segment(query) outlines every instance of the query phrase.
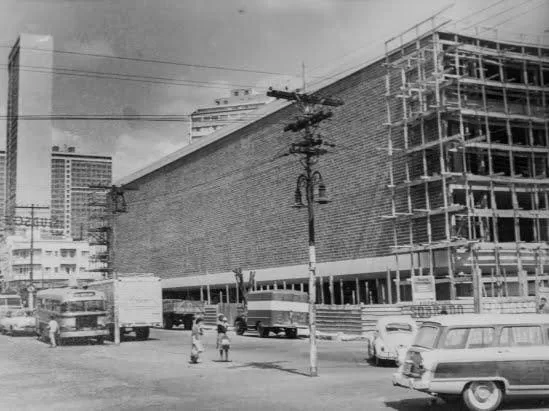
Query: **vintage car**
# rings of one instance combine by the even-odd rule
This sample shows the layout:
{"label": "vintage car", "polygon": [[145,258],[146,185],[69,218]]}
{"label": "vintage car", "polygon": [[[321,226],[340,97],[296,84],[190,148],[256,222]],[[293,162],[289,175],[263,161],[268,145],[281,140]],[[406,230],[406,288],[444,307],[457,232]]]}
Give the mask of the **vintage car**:
{"label": "vintage car", "polygon": [[373,335],[367,339],[367,344],[368,358],[374,361],[377,366],[382,361],[394,361],[398,363],[399,356],[402,358],[407,349],[412,342],[417,330],[417,324],[415,320],[408,316],[389,316],[379,319],[376,325],[376,329]]}
{"label": "vintage car", "polygon": [[549,316],[541,314],[465,314],[434,317],[423,323],[406,355],[404,362],[393,376],[394,385],[421,391],[441,398],[448,401],[463,401],[470,411],[492,411],[497,409],[505,397],[536,397],[540,398],[549,396]]}
{"label": "vintage car", "polygon": [[7,313],[6,317],[0,319],[0,331],[5,334],[11,335],[22,334],[34,334],[36,330],[36,320],[31,311],[21,310],[13,311]]}

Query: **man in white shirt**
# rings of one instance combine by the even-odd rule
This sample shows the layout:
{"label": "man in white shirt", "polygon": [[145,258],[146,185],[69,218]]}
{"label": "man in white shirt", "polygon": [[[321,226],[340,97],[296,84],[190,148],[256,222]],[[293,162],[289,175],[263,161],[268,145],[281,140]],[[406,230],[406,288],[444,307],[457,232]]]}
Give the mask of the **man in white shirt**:
{"label": "man in white shirt", "polygon": [[59,328],[59,326],[57,322],[56,321],[54,316],[51,316],[48,325],[49,332],[50,346],[51,348],[55,348],[57,346],[56,343],[56,339]]}

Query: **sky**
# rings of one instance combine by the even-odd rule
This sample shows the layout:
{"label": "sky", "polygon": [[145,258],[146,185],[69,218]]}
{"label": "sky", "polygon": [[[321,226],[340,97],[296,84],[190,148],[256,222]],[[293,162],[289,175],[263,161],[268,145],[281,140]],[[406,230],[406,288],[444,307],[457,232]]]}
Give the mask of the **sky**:
{"label": "sky", "polygon": [[[54,119],[52,123],[54,144],[76,146],[79,153],[113,155],[113,171],[115,180],[140,169],[187,144],[189,137],[189,124],[186,116],[197,108],[209,105],[217,98],[227,96],[232,87],[249,86],[264,94],[268,87],[301,87],[303,64],[306,84],[310,87],[328,76],[355,69],[380,56],[384,49],[384,41],[429,17],[453,2],[436,0],[19,0],[0,0],[0,147],[5,147],[5,121],[7,89],[7,65],[9,51],[20,33],[52,35],[54,43],[52,112],[32,114],[73,115],[98,114],[117,117],[107,120]],[[471,33],[477,26],[483,35],[494,35],[497,28],[498,37],[518,39],[518,33],[541,37],[549,44],[549,0],[458,0],[440,16],[458,22],[459,29]],[[126,120],[123,114],[149,116],[167,115],[178,116],[169,121]]]}

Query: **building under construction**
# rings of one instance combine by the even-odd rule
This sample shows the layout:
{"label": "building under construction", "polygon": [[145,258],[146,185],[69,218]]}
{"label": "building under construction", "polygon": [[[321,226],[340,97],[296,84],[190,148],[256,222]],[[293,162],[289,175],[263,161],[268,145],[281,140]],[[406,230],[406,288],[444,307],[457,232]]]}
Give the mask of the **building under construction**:
{"label": "building under construction", "polygon": [[434,31],[407,43],[404,39],[416,30],[418,26],[386,42],[387,140],[388,149],[392,213],[384,217],[393,221],[395,258],[409,252],[412,274],[430,274],[441,278],[436,282],[449,284],[449,296],[454,299],[460,283],[470,282],[473,267],[481,271],[484,295],[527,295],[535,290],[535,279],[542,280],[543,264],[549,236],[548,188],[549,184],[548,129],[549,107],[549,49],[533,44],[512,44],[440,31]]}
{"label": "building under construction", "polygon": [[[505,296],[533,295],[538,284],[546,279],[549,226],[549,48],[536,41],[508,42],[450,32],[447,25],[438,25],[433,17],[386,42],[386,56],[352,73],[329,79],[308,90],[316,96],[340,98],[346,104],[334,110],[333,118],[318,130],[332,146],[317,164],[332,200],[329,204],[315,205],[319,304],[391,303],[412,300],[411,277],[433,275],[439,300],[471,296],[473,278],[484,295]],[[164,279],[163,286],[170,297],[201,298],[214,302],[239,299],[232,269],[254,270],[259,288],[288,288],[308,290],[307,214],[290,207],[300,167],[296,158],[284,155],[294,137],[284,133],[283,127],[301,116],[295,104],[278,101],[259,109],[256,120],[229,126],[120,181],[120,185],[139,188],[127,194],[127,213],[117,216],[115,269],[121,272],[152,272]]]}

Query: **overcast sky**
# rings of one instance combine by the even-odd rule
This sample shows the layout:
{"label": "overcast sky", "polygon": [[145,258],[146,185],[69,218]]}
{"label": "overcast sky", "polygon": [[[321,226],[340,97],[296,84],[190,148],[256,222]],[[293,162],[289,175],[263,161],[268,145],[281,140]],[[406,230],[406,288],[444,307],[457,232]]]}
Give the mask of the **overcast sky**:
{"label": "overcast sky", "polygon": [[[227,94],[232,86],[252,86],[262,93],[269,87],[300,86],[301,64],[305,64],[307,82],[315,82],[327,75],[365,63],[383,52],[383,41],[428,17],[450,3],[434,0],[0,0],[0,114],[6,114],[7,74],[6,64],[10,47],[21,33],[53,35],[55,50],[87,54],[54,53],[54,69],[86,71],[85,76],[54,75],[52,114],[103,114],[184,115]],[[188,140],[188,124],[182,121],[166,122],[124,121],[54,120],[54,143],[76,145],[79,151],[113,155],[115,179],[124,176],[183,146]],[[549,34],[549,0],[460,0],[443,15],[460,21],[460,28],[474,25],[498,27],[501,38],[521,32],[540,36]],[[155,77],[148,82],[98,78],[96,73],[114,73]],[[176,62],[184,64],[168,64],[92,56],[88,54]],[[0,120],[0,146],[5,147],[5,123]]]}

